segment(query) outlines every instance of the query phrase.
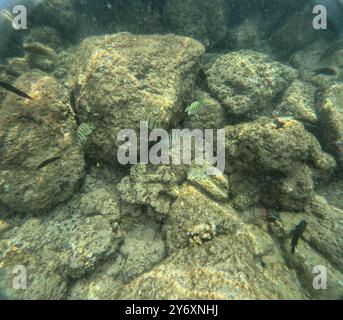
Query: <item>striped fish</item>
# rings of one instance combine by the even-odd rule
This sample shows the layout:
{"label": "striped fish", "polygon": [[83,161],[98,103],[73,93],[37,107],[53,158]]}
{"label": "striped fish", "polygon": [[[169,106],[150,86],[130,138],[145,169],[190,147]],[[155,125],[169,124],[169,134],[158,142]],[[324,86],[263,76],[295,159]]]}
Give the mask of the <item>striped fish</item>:
{"label": "striped fish", "polygon": [[94,124],[90,123],[81,123],[78,128],[77,130],[76,137],[78,143],[82,144],[86,141],[88,136],[91,135],[95,128]]}
{"label": "striped fish", "polygon": [[185,111],[188,115],[193,115],[199,112],[199,111],[203,106],[203,104],[201,102],[197,101],[195,102],[194,102],[187,107]]}

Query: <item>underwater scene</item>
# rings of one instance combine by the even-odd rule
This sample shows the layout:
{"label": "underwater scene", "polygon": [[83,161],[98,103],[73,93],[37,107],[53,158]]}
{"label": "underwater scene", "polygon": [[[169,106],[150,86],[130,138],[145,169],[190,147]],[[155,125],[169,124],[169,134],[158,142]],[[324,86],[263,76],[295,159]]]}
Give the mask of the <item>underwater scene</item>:
{"label": "underwater scene", "polygon": [[0,0],[0,300],[332,300],[343,300],[343,0]]}

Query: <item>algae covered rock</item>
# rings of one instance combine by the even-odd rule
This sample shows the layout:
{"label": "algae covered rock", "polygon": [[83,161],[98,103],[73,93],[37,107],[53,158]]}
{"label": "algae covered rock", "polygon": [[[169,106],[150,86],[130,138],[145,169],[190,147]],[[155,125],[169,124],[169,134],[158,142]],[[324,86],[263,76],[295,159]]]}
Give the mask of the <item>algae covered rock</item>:
{"label": "algae covered rock", "polygon": [[210,69],[206,71],[208,86],[210,91],[219,101],[224,106],[228,113],[235,116],[254,115],[264,109],[268,109],[273,108],[274,101],[279,95],[285,91],[291,82],[296,76],[296,71],[289,67],[278,62],[272,60],[265,54],[247,50],[234,52],[224,55],[217,59]]}
{"label": "algae covered rock", "polygon": [[206,166],[186,166],[178,165],[153,167],[145,165],[136,165],[131,168],[130,176],[123,178],[118,188],[122,199],[129,204],[145,205],[148,209],[148,215],[154,219],[163,223],[162,230],[165,236],[167,249],[171,252],[183,247],[198,243],[205,242],[220,234],[229,232],[237,227],[239,223],[234,211],[228,203],[229,199],[228,182],[224,175],[206,176]]}
{"label": "algae covered rock", "polygon": [[91,122],[98,128],[92,137],[91,154],[102,160],[112,162],[116,161],[116,151],[118,146],[117,135],[121,129],[132,129],[138,132],[140,122],[148,118],[157,119],[162,128],[167,128],[180,122],[184,116],[181,108],[186,98],[190,96],[194,90],[195,82],[199,68],[199,61],[204,49],[200,43],[192,39],[173,35],[164,35],[138,36],[126,33],[89,38],[82,43],[76,56],[75,81],[75,86],[78,92],[76,102],[82,122]]}
{"label": "algae covered rock", "polygon": [[221,234],[229,234],[234,232],[241,224],[236,212],[230,205],[216,202],[211,200],[202,190],[188,184],[184,184],[180,189],[179,195],[172,205],[163,226],[163,230],[165,234],[167,247],[170,252],[174,252],[181,248],[188,246],[196,246],[201,245]]}
{"label": "algae covered rock", "polygon": [[82,278],[78,280],[71,286],[69,299],[116,299],[121,290],[122,286],[155,267],[159,262],[165,258],[165,247],[160,230],[160,225],[153,221],[143,213],[138,216],[130,217],[123,222],[125,238],[121,247],[114,259],[110,260],[97,269],[91,276]]}
{"label": "algae covered rock", "polygon": [[177,197],[179,190],[178,185],[187,178],[187,170],[181,166],[174,166],[173,168],[166,166],[159,166],[155,168],[151,166],[139,164],[131,167],[130,175],[125,177],[118,186],[122,199],[126,202],[132,204],[146,205],[153,208],[163,217],[168,214],[171,205],[174,198]]}
{"label": "algae covered rock", "polygon": [[[340,249],[343,244],[342,230],[343,226],[343,211],[328,204],[324,198],[316,195],[311,202],[310,209],[310,214],[301,213],[297,214],[289,212],[280,212],[279,219],[271,224],[270,229],[274,235],[279,241],[284,253],[285,258],[289,266],[295,269],[304,288],[314,297],[318,299],[341,299],[343,296],[343,287],[342,282],[343,276],[342,269],[343,255]],[[307,228],[299,241],[294,254],[292,255],[290,249],[291,233],[294,228],[301,220],[307,221]],[[325,268],[327,276],[326,290],[316,290],[313,284],[314,276],[319,273],[314,271],[316,267]]]}
{"label": "algae covered rock", "polygon": [[283,258],[274,245],[272,238],[267,234],[246,225],[230,235],[220,236],[200,246],[182,249],[171,255],[158,266],[137,278],[128,284],[121,287],[118,299],[188,299],[228,300],[243,299],[305,299],[305,294],[296,278],[295,273],[287,268]]}
{"label": "algae covered rock", "polygon": [[234,203],[237,207],[242,208],[260,203],[267,207],[279,207],[294,210],[302,210],[311,199],[313,193],[315,181],[329,178],[336,164],[333,157],[323,152],[319,143],[314,136],[307,132],[302,124],[295,120],[273,120],[266,118],[261,118],[255,122],[226,127],[226,143],[227,147],[226,160],[226,168],[230,181],[230,189],[234,197]]}
{"label": "algae covered rock", "polygon": [[228,30],[227,26],[230,18],[230,3],[224,0],[167,0],[164,10],[164,18],[169,30],[170,30],[174,33],[191,37],[200,41],[208,48],[212,48],[221,44],[224,40]]}
{"label": "algae covered rock", "polygon": [[43,73],[37,72],[23,74],[14,84],[32,97],[32,100],[24,99],[13,94],[9,93],[4,101],[0,118],[0,203],[12,211],[27,213],[34,213],[46,210],[69,198],[76,190],[79,182],[84,174],[84,162],[82,149],[75,143],[74,136],[76,128],[73,111],[70,106],[68,94],[58,80]]}
{"label": "algae covered rock", "polygon": [[325,148],[328,152],[336,157],[337,161],[341,168],[343,168],[343,84],[338,83],[329,87],[322,95],[319,101],[318,106],[319,118],[321,134],[321,140]]}
{"label": "algae covered rock", "polygon": [[274,115],[279,116],[288,116],[293,117],[298,120],[306,122],[310,124],[316,124],[318,119],[317,120],[316,107],[316,87],[308,83],[299,80],[295,80],[286,91],[283,97],[281,103],[277,107],[273,113]]}
{"label": "algae covered rock", "polygon": [[[0,290],[8,299],[67,299],[71,279],[75,280],[88,275],[95,271],[100,265],[115,255],[123,241],[119,226],[120,216],[119,199],[116,194],[115,186],[100,182],[88,176],[81,193],[74,196],[68,203],[58,206],[50,215],[37,218],[31,217],[18,221],[10,217],[1,218],[0,223],[9,225],[0,233]],[[22,266],[26,268],[27,282],[27,290],[15,290],[12,285],[14,275],[12,270],[17,266]]]}
{"label": "algae covered rock", "polygon": [[191,129],[199,129],[203,130],[210,129],[219,129],[224,127],[226,122],[226,115],[225,110],[218,101],[214,99],[207,93],[203,91],[198,90],[195,97],[195,101],[201,104],[199,111],[192,115],[188,115],[184,123],[184,127]]}

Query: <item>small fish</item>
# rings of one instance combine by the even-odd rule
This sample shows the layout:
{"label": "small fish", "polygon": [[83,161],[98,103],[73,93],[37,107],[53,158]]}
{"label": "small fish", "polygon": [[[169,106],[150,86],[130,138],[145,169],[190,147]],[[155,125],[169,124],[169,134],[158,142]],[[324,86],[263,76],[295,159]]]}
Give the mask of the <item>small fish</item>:
{"label": "small fish", "polygon": [[322,67],[324,68],[319,68],[314,70],[314,75],[320,75],[318,74],[329,76],[333,76],[337,75],[337,70],[335,68],[331,67]]}
{"label": "small fish", "polygon": [[339,39],[323,53],[319,61],[320,62],[324,60],[332,55],[336,52],[341,50],[343,47],[343,40],[341,39]]}
{"label": "small fish", "polygon": [[307,223],[305,220],[301,220],[301,222],[295,226],[294,230],[292,231],[291,250],[292,255],[294,255],[296,247],[300,238],[303,234],[306,229],[307,225]]}
{"label": "small fish", "polygon": [[10,23],[12,24],[12,23],[14,19],[14,17],[12,13],[8,10],[4,10],[1,14],[2,17]]}
{"label": "small fish", "polygon": [[58,155],[57,157],[55,157],[48,159],[44,161],[40,164],[39,165],[36,169],[38,170],[46,166],[51,163],[56,161],[57,160],[61,159],[60,155],[59,157]]}
{"label": "small fish", "polygon": [[33,100],[31,97],[24,92],[20,90],[5,82],[0,81],[0,87],[1,87],[11,92],[16,94],[21,97],[28,99]]}
{"label": "small fish", "polygon": [[91,123],[81,123],[78,128],[76,136],[78,143],[82,144],[86,141],[88,136],[92,133],[95,128],[95,125]]}
{"label": "small fish", "polygon": [[203,106],[203,104],[201,102],[197,101],[195,102],[194,102],[186,108],[185,112],[189,115],[193,115],[197,113],[198,113],[198,112]]}

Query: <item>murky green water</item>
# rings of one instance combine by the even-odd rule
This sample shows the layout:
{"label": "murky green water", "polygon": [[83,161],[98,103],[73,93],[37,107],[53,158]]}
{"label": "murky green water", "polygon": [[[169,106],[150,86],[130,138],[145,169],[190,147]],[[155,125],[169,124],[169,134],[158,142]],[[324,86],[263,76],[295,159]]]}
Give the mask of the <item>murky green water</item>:
{"label": "murky green water", "polygon": [[18,1],[0,0],[0,299],[228,299],[343,299],[343,45],[342,30],[343,2],[339,0],[294,1],[208,0],[36,0]]}

